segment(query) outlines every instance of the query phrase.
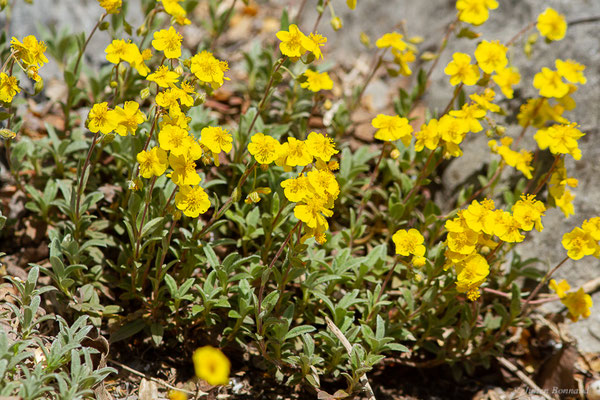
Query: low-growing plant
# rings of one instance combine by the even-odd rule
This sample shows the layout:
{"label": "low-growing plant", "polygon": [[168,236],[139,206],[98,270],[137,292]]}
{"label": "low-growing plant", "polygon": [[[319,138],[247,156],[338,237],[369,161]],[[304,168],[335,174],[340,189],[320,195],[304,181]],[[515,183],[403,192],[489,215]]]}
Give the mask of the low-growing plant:
{"label": "low-growing plant", "polygon": [[[578,182],[565,171],[565,157],[582,158],[577,140],[585,134],[565,116],[575,105],[570,95],[586,82],[583,64],[557,58],[555,69],[541,66],[532,83],[540,96],[524,100],[513,91],[522,78],[510,55],[525,38],[526,52],[540,51],[528,32],[535,27],[548,43],[565,37],[565,18],[550,8],[507,42],[481,40],[476,30],[498,5],[494,0],[457,0],[457,19],[450,24],[436,53],[419,51],[420,38],[393,31],[372,42],[365,34],[360,41],[373,54],[373,67],[357,87],[342,93],[333,65],[323,62],[327,41],[317,30],[326,14],[336,30],[344,28],[331,0],[317,1],[317,19],[310,31],[283,10],[277,33],[251,46],[229,65],[219,44],[237,7],[235,1],[225,8],[210,0],[206,20],[195,21],[192,13],[199,1],[142,0],[143,23],[136,31],[128,22],[128,2],[101,0],[98,22],[88,34],[47,31],[42,42],[33,36],[3,38],[0,96],[4,109],[2,134],[8,169],[18,192],[27,197],[24,217],[47,226],[48,257],[31,264],[27,281],[5,277],[18,292],[3,310],[7,318],[14,318],[13,333],[0,331],[2,396],[38,397],[79,398],[92,396],[92,388],[114,370],[93,364],[94,350],[81,344],[91,330],[96,328],[116,346],[133,341],[195,361],[199,377],[214,385],[225,384],[231,366],[218,347],[238,365],[250,355],[262,358],[258,365],[280,383],[309,386],[323,393],[323,378],[344,386],[336,399],[370,389],[365,374],[385,360],[420,368],[450,364],[457,380],[502,354],[511,329],[530,325],[534,305],[561,299],[573,320],[590,315],[591,299],[582,289],[571,293],[567,283],[550,280],[554,272],[569,260],[600,254],[600,217],[592,218],[562,237],[567,255],[546,273],[535,258],[522,259],[516,251],[530,232],[543,230],[542,220],[548,207],[559,207],[567,218],[573,211],[571,190]],[[43,82],[38,70],[51,61],[61,66],[67,93],[60,105],[63,126],[45,125],[45,136],[35,140],[22,135],[23,115],[16,110],[23,97],[42,96]],[[411,89],[399,89],[391,113],[372,115],[372,143],[351,144],[352,119],[372,78],[380,74],[410,79]],[[490,159],[474,182],[459,187],[454,198],[435,201],[441,167],[460,157],[470,137],[489,136]],[[455,53],[444,71],[449,77],[449,104],[443,109],[416,110],[427,92],[431,74],[450,40],[472,40],[473,53]],[[87,69],[85,55],[91,38],[100,30],[108,33],[105,64]],[[196,47],[182,46],[184,25],[200,23],[207,34]],[[2,240],[7,240],[18,220],[8,218]],[[557,293],[549,299],[536,297],[547,284]],[[530,135],[539,146],[532,152],[521,144]],[[259,7],[244,0],[244,12],[251,15]],[[49,278],[51,285],[38,285],[39,270]],[[522,287],[523,277],[536,281],[534,289]],[[513,120],[521,126],[517,133],[504,127]],[[42,328],[52,331],[49,339],[39,333]],[[240,101],[224,103],[227,93]]]}

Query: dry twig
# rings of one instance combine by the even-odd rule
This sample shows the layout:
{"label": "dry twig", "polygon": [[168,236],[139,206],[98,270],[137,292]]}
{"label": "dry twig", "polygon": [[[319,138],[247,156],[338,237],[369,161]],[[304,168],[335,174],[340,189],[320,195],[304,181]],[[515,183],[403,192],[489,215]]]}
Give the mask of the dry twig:
{"label": "dry twig", "polygon": [[[327,325],[332,332],[340,341],[343,345],[349,356],[352,351],[352,345],[337,326],[326,316],[325,318]],[[369,400],[376,400],[373,390],[370,385],[367,377],[366,373],[359,378],[364,387],[367,393]]]}
{"label": "dry twig", "polygon": [[536,394],[538,394],[548,400],[552,400],[552,398],[532,380],[524,373],[520,370],[513,364],[504,357],[497,357],[497,361],[498,360],[502,366],[517,376],[524,383],[534,390]]}
{"label": "dry twig", "polygon": [[[169,384],[162,379],[156,378],[138,371],[124,364],[114,360],[108,359],[107,361],[133,374],[144,378],[154,382],[170,389],[179,391],[185,393],[189,395],[197,395],[197,393],[183,389],[175,387]],[[208,395],[208,393],[199,390],[198,395],[203,396]]]}

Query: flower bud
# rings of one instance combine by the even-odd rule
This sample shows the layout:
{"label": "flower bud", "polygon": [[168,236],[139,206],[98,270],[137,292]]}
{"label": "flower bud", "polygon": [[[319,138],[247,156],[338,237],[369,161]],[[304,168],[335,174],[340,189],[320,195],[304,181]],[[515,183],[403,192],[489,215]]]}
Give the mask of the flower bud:
{"label": "flower bud", "polygon": [[150,93],[148,86],[140,91],[140,96],[142,100],[144,100],[149,97]]}
{"label": "flower bud", "polygon": [[16,133],[8,129],[4,128],[2,129],[0,129],[0,137],[4,138],[5,139],[12,139],[16,137]]}
{"label": "flower bud", "polygon": [[340,30],[342,27],[343,26],[342,21],[338,16],[334,17],[330,20],[330,23],[333,29],[336,31]]}
{"label": "flower bud", "polygon": [[390,154],[390,157],[395,160],[400,156],[400,151],[397,149],[393,149]]}
{"label": "flower bud", "polygon": [[109,144],[114,141],[115,137],[115,135],[114,133],[111,133],[103,135],[102,140],[102,142],[104,145]]}
{"label": "flower bud", "polygon": [[34,94],[36,95],[40,93],[44,88],[44,83],[42,79],[38,79],[40,80],[37,80],[34,86]]}

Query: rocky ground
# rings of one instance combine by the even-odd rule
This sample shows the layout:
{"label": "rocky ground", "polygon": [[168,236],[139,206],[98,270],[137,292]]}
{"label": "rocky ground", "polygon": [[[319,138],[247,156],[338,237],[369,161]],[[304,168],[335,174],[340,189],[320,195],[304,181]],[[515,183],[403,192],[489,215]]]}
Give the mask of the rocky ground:
{"label": "rocky ground", "polygon": [[[587,218],[600,215],[600,166],[597,161],[600,156],[600,22],[576,24],[570,27],[564,40],[550,44],[538,43],[533,58],[529,61],[518,46],[513,50],[511,57],[522,73],[521,97],[535,95],[531,82],[533,75],[544,66],[553,66],[555,58],[571,58],[588,66],[586,73],[589,82],[574,95],[578,107],[569,114],[570,119],[578,122],[587,134],[579,143],[584,155],[579,162],[567,161],[567,168],[579,181],[579,187],[573,190],[577,197],[574,202],[576,214],[566,221],[558,209],[549,210],[544,220],[545,230],[541,233],[531,235],[523,251],[526,255],[540,258],[542,264],[550,267],[564,257],[565,252],[560,243],[562,235]],[[328,57],[351,68],[367,69],[371,62],[363,47],[357,44],[360,33],[364,31],[374,40],[383,33],[403,27],[409,35],[419,35],[425,38],[419,49],[435,51],[447,26],[455,17],[454,0],[430,0],[419,2],[404,0],[358,0],[356,11],[350,12],[342,0],[333,0],[337,11],[344,23],[343,31],[333,32],[325,19],[320,29],[329,39],[327,46]],[[100,14],[100,9],[96,0],[34,0],[34,6],[18,3],[10,23],[9,32],[18,36],[39,32],[37,26],[43,25],[80,32],[89,32]],[[484,39],[498,39],[506,41],[549,6],[566,15],[568,22],[600,14],[600,2],[596,0],[503,0],[499,8],[493,11],[488,22],[475,30],[482,33]],[[450,190],[459,184],[488,160],[487,138],[473,136],[470,144],[464,147],[465,155],[451,164],[445,173],[443,181],[445,187]],[[592,295],[596,308],[590,318],[572,325],[571,330],[583,351],[600,352],[600,291]],[[557,277],[567,279],[574,288],[600,276],[600,261],[589,256],[577,262],[569,262],[557,273]],[[366,92],[376,110],[385,109],[402,80],[375,79]],[[432,76],[431,86],[425,101],[431,107],[442,109],[447,104],[451,91],[442,68],[438,67]],[[109,38],[107,32],[101,32],[94,37],[86,54],[91,54],[91,62],[101,62]],[[440,67],[447,63],[453,51],[473,52],[476,43],[463,39],[451,41],[440,61]],[[310,29],[316,16],[308,0],[303,20],[305,30]],[[290,15],[296,15],[300,1],[279,1],[280,5],[289,6]],[[42,71],[45,77],[60,76],[58,67],[50,65]],[[135,27],[141,23],[141,19],[130,13],[129,22]],[[138,8],[139,0],[130,0],[129,5],[132,10]],[[526,144],[533,148],[533,129]],[[518,127],[509,127],[509,133],[515,131]]]}

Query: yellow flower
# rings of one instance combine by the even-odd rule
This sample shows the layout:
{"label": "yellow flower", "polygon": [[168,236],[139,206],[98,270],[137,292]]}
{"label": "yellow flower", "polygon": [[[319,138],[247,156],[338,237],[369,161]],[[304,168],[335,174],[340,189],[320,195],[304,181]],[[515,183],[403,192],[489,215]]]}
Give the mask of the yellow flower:
{"label": "yellow flower", "polygon": [[0,101],[7,103],[11,103],[14,96],[22,90],[19,88],[17,79],[13,76],[8,76],[6,73],[2,72],[0,74]]}
{"label": "yellow flower", "polygon": [[419,152],[423,150],[425,147],[431,150],[435,150],[437,148],[439,141],[441,137],[441,133],[438,128],[438,119],[431,119],[427,124],[423,124],[418,132],[414,132],[415,140],[415,151]]}
{"label": "yellow flower", "polygon": [[27,66],[33,66],[40,67],[49,61],[44,54],[46,50],[46,44],[42,41],[38,41],[34,35],[29,35],[25,37],[24,36],[22,44],[16,37],[12,37],[11,42],[12,50],[17,58],[18,58]]}
{"label": "yellow flower", "polygon": [[579,317],[588,318],[591,314],[590,308],[594,305],[591,296],[584,292],[583,288],[579,288],[577,292],[572,293],[568,293],[561,301],[569,310],[569,318],[574,322],[578,321]]}
{"label": "yellow flower", "polygon": [[535,139],[539,147],[543,150],[549,148],[550,152],[554,154],[571,154],[575,160],[579,160],[581,157],[581,151],[578,146],[577,140],[586,134],[577,129],[577,123],[571,123],[569,124],[553,125],[548,128],[538,130],[534,136]]}
{"label": "yellow flower", "polygon": [[176,114],[177,113],[181,112],[179,104],[177,101],[179,97],[177,92],[174,88],[170,88],[158,93],[155,98],[156,104],[161,107],[168,110],[175,109]]}
{"label": "yellow flower", "polygon": [[563,279],[560,283],[557,283],[555,279],[551,279],[549,286],[550,289],[557,293],[558,297],[562,299],[566,296],[566,292],[570,291],[570,286],[567,281]]}
{"label": "yellow flower", "polygon": [[313,161],[313,157],[308,150],[305,142],[297,139],[293,137],[288,137],[287,142],[283,148],[282,146],[281,153],[285,152],[285,165],[292,167],[297,166],[305,166],[309,164]]}
{"label": "yellow flower", "polygon": [[498,40],[491,42],[484,40],[477,47],[474,53],[478,65],[485,73],[490,74],[504,68],[508,62],[507,56],[506,58],[507,47],[501,44]]}
{"label": "yellow flower", "polygon": [[159,67],[159,69],[153,73],[147,76],[146,80],[150,81],[155,82],[158,86],[163,88],[167,88],[173,85],[179,79],[179,75],[177,72],[168,70],[168,67],[163,65]]}
{"label": "yellow flower", "polygon": [[386,33],[377,40],[375,44],[379,48],[386,48],[390,47],[400,51],[404,51],[408,47],[407,43],[402,40],[403,35],[397,32],[393,32],[389,33]]}
{"label": "yellow flower", "polygon": [[481,204],[476,200],[473,200],[469,206],[462,214],[467,225],[471,229],[476,232],[481,232],[483,229],[484,223],[487,217],[492,211],[492,210],[485,206]]}
{"label": "yellow flower", "polygon": [[467,131],[476,133],[484,130],[479,120],[486,116],[486,111],[477,104],[469,104],[465,103],[460,110],[452,110],[448,114],[459,119],[463,121],[461,122],[467,125]]}
{"label": "yellow flower", "polygon": [[594,254],[598,245],[590,233],[585,231],[578,227],[575,227],[572,231],[564,234],[561,242],[564,248],[568,251],[567,256],[574,260],[579,260],[585,256]]}
{"label": "yellow flower", "polygon": [[187,217],[195,218],[207,211],[211,204],[207,194],[201,186],[189,186],[185,185],[180,187],[179,191],[175,197],[175,201],[176,207],[184,213]]}
{"label": "yellow flower", "polygon": [[204,380],[211,385],[224,385],[228,384],[231,364],[228,358],[218,349],[211,346],[205,346],[195,350],[192,357],[194,362],[195,372],[197,377]]}
{"label": "yellow flower", "polygon": [[413,74],[408,64],[409,62],[413,62],[416,59],[415,54],[412,50],[399,51],[392,47],[392,53],[394,56],[394,61],[399,67],[398,73],[405,76],[409,76]]}
{"label": "yellow flower", "polygon": [[132,56],[130,54],[132,48],[131,45],[133,44],[122,39],[114,40],[105,48],[106,60],[114,64],[118,64],[122,60],[131,59]]}
{"label": "yellow flower", "polygon": [[280,152],[281,144],[277,140],[272,137],[259,132],[255,134],[251,137],[251,141],[248,145],[248,150],[251,155],[253,155],[256,160],[259,164],[267,165],[270,164],[276,160]]}
{"label": "yellow flower", "polygon": [[114,14],[119,12],[122,5],[122,0],[98,0],[101,7],[105,9],[108,14]]}
{"label": "yellow flower", "polygon": [[228,153],[233,148],[232,144],[233,140],[232,135],[228,133],[228,131],[220,127],[214,127],[210,126],[202,129],[200,143],[208,148],[214,154],[218,154],[222,151]]}
{"label": "yellow flower", "polygon": [[503,233],[497,236],[502,240],[509,243],[516,243],[524,241],[525,236],[520,233],[521,225],[518,219],[514,218],[510,213],[503,214],[502,221],[498,221],[501,225],[501,227],[497,229],[504,231]]}
{"label": "yellow flower", "polygon": [[173,59],[181,57],[181,48],[182,36],[177,32],[173,26],[170,26],[168,30],[164,29],[156,32],[153,35],[154,40],[152,42],[152,46],[158,51],[163,51],[166,58]]}
{"label": "yellow flower", "polygon": [[541,35],[550,40],[557,41],[563,39],[566,33],[567,25],[565,17],[557,12],[553,9],[548,7],[543,13],[538,16],[537,22],[536,26]]}
{"label": "yellow flower", "polygon": [[215,90],[224,84],[224,80],[230,80],[223,75],[229,68],[227,62],[219,60],[213,56],[213,54],[207,51],[202,51],[201,53],[197,54],[191,58],[191,72],[201,81],[210,84]]}
{"label": "yellow flower", "polygon": [[187,152],[181,155],[169,154],[169,164],[173,170],[171,178],[175,184],[179,186],[188,185],[194,186],[200,183],[201,179],[196,170],[196,160],[200,159],[202,155],[202,151],[199,144],[192,140],[192,144],[188,148]]}
{"label": "yellow flower", "polygon": [[578,179],[568,177],[566,169],[564,166],[564,159],[561,158],[558,163],[551,176],[548,185],[548,190],[551,196],[556,199],[562,197],[567,186],[574,188],[578,186]]}
{"label": "yellow flower", "polygon": [[489,10],[498,8],[498,4],[496,0],[457,0],[456,7],[458,11],[458,16],[461,21],[476,25],[480,25],[486,21],[489,17]]}
{"label": "yellow flower", "polygon": [[321,198],[316,196],[306,200],[306,204],[297,204],[294,209],[294,214],[297,219],[305,223],[310,228],[316,229],[319,226],[326,226],[328,225],[325,217],[332,217],[333,212],[325,207],[325,201]]}
{"label": "yellow flower", "polygon": [[187,400],[188,398],[187,394],[181,391],[177,390],[169,390],[168,395],[169,400]]}
{"label": "yellow flower", "polygon": [[117,122],[117,126],[115,130],[120,136],[127,136],[128,134],[135,135],[136,132],[139,125],[145,121],[145,116],[139,109],[139,104],[134,101],[126,101],[123,108],[117,106],[114,111]]}
{"label": "yellow flower", "polygon": [[420,257],[424,256],[426,249],[424,245],[424,238],[418,230],[412,229],[406,230],[402,229],[395,232],[392,239],[396,247],[396,254],[407,256],[411,254]]}
{"label": "yellow flower", "polygon": [[489,273],[489,265],[486,259],[479,254],[473,254],[460,263],[456,265],[457,271],[457,279],[456,283],[458,292],[463,293],[468,293],[469,300],[473,300],[479,297],[477,290],[485,280]]}
{"label": "yellow flower", "polygon": [[134,68],[135,68],[140,75],[145,76],[151,71],[146,65],[144,61],[151,57],[145,57],[140,51],[136,44],[129,41],[121,40],[114,40],[105,48],[106,60],[114,64],[117,64],[121,61],[126,61]]}
{"label": "yellow flower", "polygon": [[293,178],[285,180],[280,184],[284,189],[284,194],[287,199],[291,202],[299,202],[304,200],[304,198],[308,197],[314,189],[310,185],[308,178],[303,175],[301,175],[296,178]]}
{"label": "yellow flower", "polygon": [[192,22],[186,17],[186,12],[184,8],[180,5],[178,3],[184,0],[158,0],[162,2],[166,13],[172,16],[179,25],[188,25]]}
{"label": "yellow flower", "polygon": [[[522,172],[527,179],[532,179],[532,175],[533,167],[531,166],[531,162],[533,159],[533,154],[523,149],[519,152],[510,149],[509,145],[504,145],[497,148],[497,152],[502,158],[506,164],[511,166]],[[512,138],[502,138],[505,139],[510,139],[510,142],[512,142]]]}
{"label": "yellow flower", "polygon": [[296,24],[291,24],[288,31],[279,31],[276,35],[281,42],[279,47],[282,54],[292,58],[297,58],[302,56],[307,50],[315,48],[315,43],[299,30]]}
{"label": "yellow flower", "polygon": [[454,252],[459,254],[466,255],[470,255],[475,251],[479,236],[476,232],[468,228],[463,231],[459,232],[449,232],[447,238],[447,244],[449,249]]}
{"label": "yellow flower", "polygon": [[318,195],[324,198],[328,198],[332,200],[336,199],[340,192],[339,185],[335,178],[334,174],[326,170],[312,170],[307,173],[308,183],[309,181],[310,185]]}
{"label": "yellow flower", "polygon": [[512,87],[520,82],[521,77],[518,71],[515,67],[509,67],[507,68],[501,68],[497,70],[495,75],[492,78],[494,81],[500,88],[502,92],[508,99],[513,99],[514,91]]}
{"label": "yellow flower", "polygon": [[168,166],[167,153],[158,147],[154,147],[147,151],[142,151],[137,154],[136,158],[139,164],[140,174],[143,177],[148,179],[153,176],[161,176],[166,170]]}
{"label": "yellow flower", "polygon": [[313,46],[309,49],[313,54],[317,60],[324,57],[323,56],[322,52],[320,48],[321,47],[325,45],[323,44],[327,42],[327,38],[319,34],[310,33],[309,35],[309,39],[313,42]]}
{"label": "yellow flower", "polygon": [[566,218],[568,218],[574,214],[574,206],[572,203],[575,197],[568,189],[565,189],[563,195],[557,198],[555,198],[555,202],[556,206],[560,208]]}
{"label": "yellow flower", "polygon": [[513,216],[519,223],[522,230],[530,231],[535,227],[536,230],[541,232],[543,229],[541,218],[546,210],[544,204],[540,201],[535,199],[535,195],[521,195],[521,199],[516,202],[511,209]]}
{"label": "yellow flower", "polygon": [[178,126],[172,125],[164,125],[160,131],[158,137],[160,147],[167,151],[171,151],[172,154],[179,155],[185,154],[193,141],[193,140],[189,135],[188,131]]}
{"label": "yellow flower", "polygon": [[374,138],[384,141],[395,141],[401,139],[404,145],[409,146],[413,129],[407,118],[402,118],[398,115],[392,116],[382,114],[378,114],[372,121],[372,126],[377,129]]}
{"label": "yellow flower", "polygon": [[472,101],[473,101],[482,108],[491,112],[497,113],[501,111],[500,107],[492,102],[495,97],[495,92],[489,88],[485,88],[483,95],[475,93],[469,96]]}
{"label": "yellow flower", "polygon": [[557,71],[550,70],[549,68],[544,67],[541,71],[534,76],[533,85],[536,89],[538,89],[541,96],[549,98],[560,98],[569,93],[569,87],[561,78],[561,74]]}
{"label": "yellow flower", "polygon": [[587,81],[583,73],[586,67],[582,64],[580,64],[572,60],[567,60],[565,61],[558,59],[555,61],[555,65],[559,74],[569,82],[576,83],[585,84]]}
{"label": "yellow flower", "polygon": [[108,102],[101,102],[103,103],[94,104],[88,115],[88,128],[91,132],[95,133],[99,131],[104,134],[108,134],[116,129],[118,122],[118,118],[114,111],[108,109]]}
{"label": "yellow flower", "polygon": [[469,86],[475,85],[479,79],[480,75],[479,69],[477,65],[470,64],[472,58],[467,54],[458,52],[453,54],[453,60],[448,64],[444,70],[445,74],[450,76],[450,84],[454,86],[460,83]]}
{"label": "yellow flower", "polygon": [[306,142],[308,152],[313,156],[320,159],[325,162],[329,162],[332,156],[339,152],[335,147],[333,139],[326,135],[321,134],[316,132],[311,132],[308,136],[305,142]]}
{"label": "yellow flower", "polygon": [[306,70],[303,75],[307,78],[305,82],[301,83],[301,88],[308,88],[310,91],[317,92],[321,90],[331,90],[333,87],[333,82],[329,76],[327,72],[320,73],[310,70]]}
{"label": "yellow flower", "polygon": [[582,229],[590,234],[593,238],[593,239],[597,241],[600,240],[600,217],[595,217],[588,220],[585,220],[582,225]]}
{"label": "yellow flower", "polygon": [[446,114],[439,120],[438,124],[438,128],[441,133],[442,131],[441,139],[448,143],[452,143],[458,145],[463,141],[465,137],[467,132],[469,132],[469,127],[470,125],[468,121]]}
{"label": "yellow flower", "polygon": [[357,0],[347,0],[347,6],[352,10],[354,10],[356,6],[357,2]]}

